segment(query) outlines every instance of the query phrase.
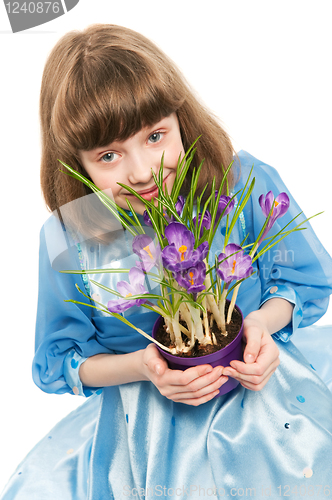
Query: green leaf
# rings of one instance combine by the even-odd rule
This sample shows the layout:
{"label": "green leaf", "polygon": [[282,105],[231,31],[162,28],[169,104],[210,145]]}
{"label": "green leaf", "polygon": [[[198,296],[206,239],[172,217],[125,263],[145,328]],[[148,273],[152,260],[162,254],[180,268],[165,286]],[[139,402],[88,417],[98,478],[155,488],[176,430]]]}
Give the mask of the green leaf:
{"label": "green leaf", "polygon": [[[62,172],[82,182],[94,192],[98,197],[103,204],[114,216],[133,236],[137,236],[137,232],[133,229],[132,225],[132,221],[128,214],[112,200],[102,191],[93,183],[81,174],[73,169],[71,167],[60,160],[58,160],[64,167],[68,169],[70,173],[63,171]],[[127,223],[130,222],[130,225]]]}
{"label": "green leaf", "polygon": [[129,273],[130,269],[128,268],[122,268],[112,269],[106,268],[108,269],[100,269],[80,270],[65,270],[59,271],[60,273],[69,274],[97,274],[118,273]]}
{"label": "green leaf", "polygon": [[[250,197],[255,184],[255,178],[253,178],[249,187],[244,197],[243,198],[244,190],[249,182],[250,174],[249,176],[246,183],[237,206],[236,208],[229,227],[227,232],[225,236],[224,245],[226,246],[228,242],[230,236],[240,214],[243,210],[247,203]],[[251,171],[252,173],[252,168]],[[241,202],[239,201],[242,200]]]}

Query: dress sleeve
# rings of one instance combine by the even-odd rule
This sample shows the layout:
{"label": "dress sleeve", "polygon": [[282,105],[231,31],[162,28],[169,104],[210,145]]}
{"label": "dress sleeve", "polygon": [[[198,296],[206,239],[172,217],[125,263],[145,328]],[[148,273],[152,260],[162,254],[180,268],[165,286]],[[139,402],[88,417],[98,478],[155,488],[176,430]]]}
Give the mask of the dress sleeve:
{"label": "dress sleeve", "polygon": [[[292,322],[273,336],[286,342],[297,328],[305,327],[314,323],[325,314],[329,301],[329,296],[332,292],[332,260],[316,236],[309,222],[305,222],[302,227],[306,229],[292,233],[264,254],[258,261],[259,276],[262,292],[261,305],[268,300],[275,297],[283,298],[294,304]],[[286,187],[275,169],[246,154],[243,161],[244,167],[242,177],[249,173],[249,167],[254,165],[255,187],[251,198],[251,202],[245,210],[245,217],[252,224],[251,232],[257,237],[265,219],[258,201],[260,194],[266,195],[271,189],[275,197],[281,192],[286,192],[290,199],[290,206],[288,212],[282,217],[277,220],[267,237],[277,234],[288,223],[302,211]],[[287,229],[294,227],[307,217],[302,213]]]}
{"label": "dress sleeve", "polygon": [[[79,367],[88,357],[100,353],[112,353],[112,351],[98,343],[94,324],[91,320],[92,310],[89,306],[90,300],[82,295],[77,289],[75,283],[84,291],[84,285],[81,275],[63,274],[56,269],[80,269],[76,249],[67,247],[64,243],[62,251],[54,249],[65,242],[65,232],[56,218],[52,216],[42,228],[40,236],[39,275],[39,290],[36,326],[35,353],[32,368],[33,379],[37,386],[47,393],[61,394],[66,392],[88,396],[99,388],[83,387],[78,374]],[[83,305],[74,304],[64,300],[76,300]]]}

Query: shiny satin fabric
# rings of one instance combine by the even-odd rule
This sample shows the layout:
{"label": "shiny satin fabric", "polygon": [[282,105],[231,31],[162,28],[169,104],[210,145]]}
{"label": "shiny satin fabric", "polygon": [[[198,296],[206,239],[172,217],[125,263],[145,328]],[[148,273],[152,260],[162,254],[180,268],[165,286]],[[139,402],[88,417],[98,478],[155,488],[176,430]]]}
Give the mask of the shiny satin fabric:
{"label": "shiny satin fabric", "polygon": [[245,495],[257,498],[289,496],[297,490],[299,495],[326,499],[332,476],[332,395],[310,364],[291,342],[276,341],[280,350],[280,365],[265,388],[259,392],[248,391],[240,386],[228,394],[198,407],[174,403],[161,396],[151,383],[145,382],[105,388],[100,396],[94,395],[62,421],[33,449],[14,474],[1,498],[6,500],[85,499],[97,500],[131,498],[220,498]]}
{"label": "shiny satin fabric", "polygon": [[[105,482],[100,481],[99,475],[94,473],[101,467],[101,461],[92,459],[90,491],[90,498],[97,499],[105,498],[105,492],[117,499],[141,488],[139,498],[144,498],[144,490],[155,496],[162,489],[171,497],[171,492],[191,491],[190,498],[200,499],[210,496],[208,492],[217,490],[217,498],[232,496],[233,492],[254,488],[259,499],[261,491],[270,489],[272,498],[279,497],[279,485],[285,491],[286,486],[309,492],[309,485],[329,485],[332,477],[332,395],[292,343],[284,344],[277,340],[280,350],[281,366],[264,389],[259,392],[248,391],[240,386],[228,394],[196,408],[170,402],[161,396],[149,383],[131,384],[119,388],[106,388],[102,397],[102,408],[94,446],[100,458],[108,455],[107,463],[103,462]],[[322,490],[319,497],[324,497]]]}

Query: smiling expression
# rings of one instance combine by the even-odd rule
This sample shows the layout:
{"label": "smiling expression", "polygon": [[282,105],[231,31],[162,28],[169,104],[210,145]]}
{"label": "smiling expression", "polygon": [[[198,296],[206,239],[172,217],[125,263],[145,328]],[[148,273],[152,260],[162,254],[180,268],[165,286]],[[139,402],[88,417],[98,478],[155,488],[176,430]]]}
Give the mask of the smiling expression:
{"label": "smiling expression", "polygon": [[161,159],[164,152],[163,186],[167,185],[168,193],[170,193],[175,179],[179,155],[184,156],[184,152],[177,115],[174,113],[164,118],[153,126],[145,127],[131,137],[123,141],[115,141],[105,147],[98,147],[92,150],[79,152],[80,161],[95,185],[102,190],[107,190],[117,204],[124,209],[129,209],[125,199],[129,199],[136,213],[142,214],[145,208],[141,202],[133,195],[116,183],[122,183],[134,189],[145,199],[149,201],[159,194],[152,175],[152,170],[157,176],[160,167]]}

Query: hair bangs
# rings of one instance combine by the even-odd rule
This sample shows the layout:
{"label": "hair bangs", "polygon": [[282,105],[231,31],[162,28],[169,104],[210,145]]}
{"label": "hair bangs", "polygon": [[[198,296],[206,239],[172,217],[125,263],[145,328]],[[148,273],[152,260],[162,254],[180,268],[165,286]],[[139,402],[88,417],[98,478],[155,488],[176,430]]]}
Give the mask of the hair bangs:
{"label": "hair bangs", "polygon": [[94,71],[94,65],[89,61],[77,66],[71,75],[66,78],[58,94],[58,98],[53,110],[51,125],[54,137],[61,147],[69,151],[89,150],[112,143],[116,140],[123,141],[137,133],[144,127],[151,126],[179,109],[185,99],[183,88],[175,86],[170,75],[166,70],[159,67],[152,69],[142,57],[138,65],[136,53],[136,67],[123,61],[120,64],[111,59],[101,67],[104,71],[100,71],[100,60],[98,73]]}

